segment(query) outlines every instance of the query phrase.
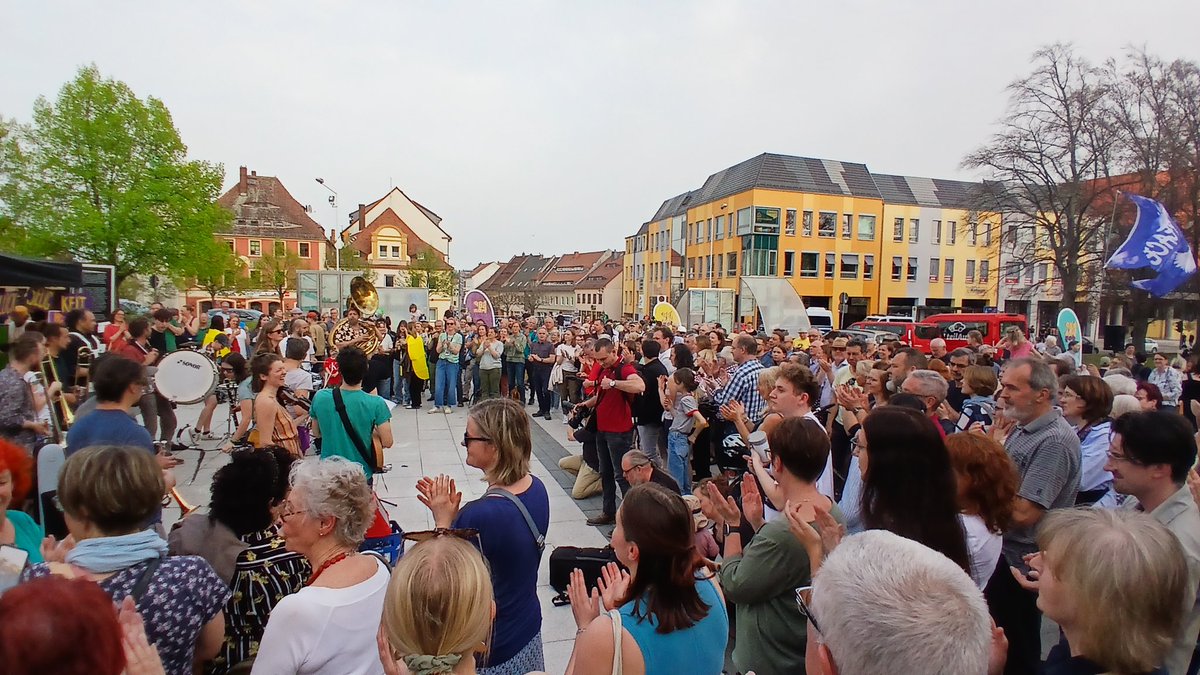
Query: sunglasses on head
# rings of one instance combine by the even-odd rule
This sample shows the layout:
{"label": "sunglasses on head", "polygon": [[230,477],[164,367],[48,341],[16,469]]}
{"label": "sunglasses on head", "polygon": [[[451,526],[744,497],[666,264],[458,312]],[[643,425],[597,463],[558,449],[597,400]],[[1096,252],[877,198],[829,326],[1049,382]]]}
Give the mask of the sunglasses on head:
{"label": "sunglasses on head", "polygon": [[473,528],[434,528],[436,529],[403,533],[403,539],[419,543],[445,536],[451,536],[466,540],[472,540],[478,536],[478,530]]}

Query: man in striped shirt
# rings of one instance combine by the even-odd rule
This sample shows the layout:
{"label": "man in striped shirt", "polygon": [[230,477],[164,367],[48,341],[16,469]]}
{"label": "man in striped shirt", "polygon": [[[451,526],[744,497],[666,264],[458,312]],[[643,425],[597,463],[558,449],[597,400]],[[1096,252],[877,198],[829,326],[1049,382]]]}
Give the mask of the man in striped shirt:
{"label": "man in striped shirt", "polygon": [[732,374],[728,384],[714,393],[713,397],[718,406],[722,406],[735,399],[743,405],[747,417],[756,425],[764,416],[765,402],[758,388],[758,376],[763,367],[758,360],[758,345],[753,336],[742,334],[735,338],[732,350],[734,361],[737,365]]}

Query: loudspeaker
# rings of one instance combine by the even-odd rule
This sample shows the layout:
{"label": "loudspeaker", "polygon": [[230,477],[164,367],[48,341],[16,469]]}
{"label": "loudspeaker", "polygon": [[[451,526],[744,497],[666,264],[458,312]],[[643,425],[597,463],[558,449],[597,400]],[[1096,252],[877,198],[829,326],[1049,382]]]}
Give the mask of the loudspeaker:
{"label": "loudspeaker", "polygon": [[1123,350],[1125,345],[1126,327],[1121,325],[1105,325],[1103,334],[1104,344],[1104,349],[1113,352],[1119,352]]}

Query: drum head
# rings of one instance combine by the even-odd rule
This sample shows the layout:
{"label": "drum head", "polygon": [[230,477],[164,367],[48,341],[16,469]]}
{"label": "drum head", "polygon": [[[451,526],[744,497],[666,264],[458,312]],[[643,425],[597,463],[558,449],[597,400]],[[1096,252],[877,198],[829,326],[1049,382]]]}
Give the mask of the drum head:
{"label": "drum head", "polygon": [[202,353],[188,350],[179,350],[168,354],[159,363],[155,374],[154,385],[158,393],[171,402],[182,404],[189,404],[201,402],[214,391],[218,382],[218,369],[215,363]]}

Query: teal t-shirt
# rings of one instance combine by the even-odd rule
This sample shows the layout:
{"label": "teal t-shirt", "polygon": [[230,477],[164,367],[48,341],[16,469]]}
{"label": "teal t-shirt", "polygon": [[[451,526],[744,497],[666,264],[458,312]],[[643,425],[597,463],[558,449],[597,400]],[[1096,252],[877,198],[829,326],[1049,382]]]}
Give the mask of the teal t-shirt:
{"label": "teal t-shirt", "polygon": [[457,345],[461,348],[464,343],[462,334],[458,333],[451,335],[443,333],[439,336],[439,349],[445,344],[446,350],[439,355],[439,359],[451,363],[459,363],[460,354],[456,354],[450,351],[452,345]]}
{"label": "teal t-shirt", "polygon": [[42,528],[27,514],[21,511],[9,510],[5,513],[9,521],[13,524],[15,532],[14,546],[29,553],[28,564],[36,564],[44,562],[41,552],[41,545],[44,535]]}
{"label": "teal t-shirt", "polygon": [[[310,413],[318,426],[321,438],[321,458],[339,456],[354,461],[362,466],[367,476],[371,477],[371,469],[351,439],[335,406],[332,388],[318,390],[313,397]],[[359,437],[366,445],[367,453],[371,452],[371,434],[376,427],[391,421],[391,412],[381,397],[358,390],[341,390],[348,417]]]}

